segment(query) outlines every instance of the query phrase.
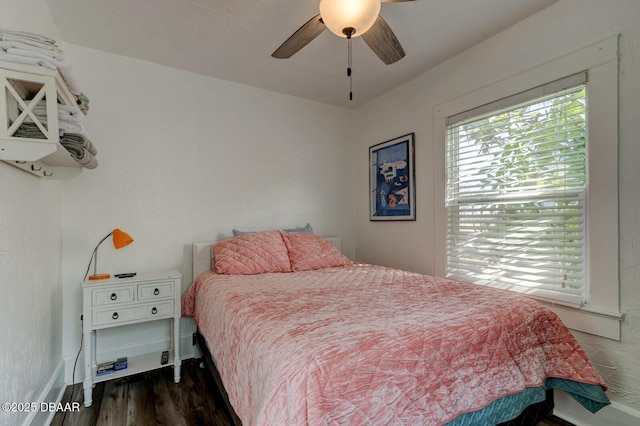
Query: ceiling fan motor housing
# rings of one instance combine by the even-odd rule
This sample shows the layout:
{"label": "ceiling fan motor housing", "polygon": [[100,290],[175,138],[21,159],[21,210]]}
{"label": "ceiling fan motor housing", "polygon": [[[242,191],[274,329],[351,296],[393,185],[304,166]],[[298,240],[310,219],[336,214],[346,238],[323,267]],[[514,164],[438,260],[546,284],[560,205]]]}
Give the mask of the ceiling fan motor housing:
{"label": "ceiling fan motor housing", "polygon": [[356,37],[361,35],[371,28],[376,21],[380,12],[381,6],[380,0],[320,0],[319,8],[322,19],[329,30],[340,37],[346,38],[351,36]]}

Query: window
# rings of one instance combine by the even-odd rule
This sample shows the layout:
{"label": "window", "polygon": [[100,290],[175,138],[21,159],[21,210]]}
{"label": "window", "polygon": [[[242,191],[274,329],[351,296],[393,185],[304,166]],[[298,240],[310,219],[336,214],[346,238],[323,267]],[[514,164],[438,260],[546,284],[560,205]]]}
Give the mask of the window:
{"label": "window", "polygon": [[447,119],[446,148],[447,276],[475,283],[487,284],[581,306],[587,302],[585,247],[586,231],[587,149],[586,73],[580,73]]}
{"label": "window", "polygon": [[434,108],[434,266],[435,274],[513,290],[537,298],[558,314],[569,328],[613,339],[620,339],[618,263],[618,119],[618,36],[613,36],[488,85],[480,85],[477,90],[458,95]]}

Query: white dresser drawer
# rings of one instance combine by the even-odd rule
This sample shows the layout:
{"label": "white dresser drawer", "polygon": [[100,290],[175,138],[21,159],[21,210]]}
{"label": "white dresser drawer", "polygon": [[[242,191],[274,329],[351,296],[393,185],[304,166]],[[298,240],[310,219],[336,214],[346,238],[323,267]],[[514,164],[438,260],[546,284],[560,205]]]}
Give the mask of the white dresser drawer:
{"label": "white dresser drawer", "polygon": [[174,300],[167,300],[157,303],[149,303],[100,309],[93,310],[93,326],[100,326],[112,324],[116,324],[129,321],[137,321],[149,319],[154,319],[160,317],[173,316],[174,310]]}
{"label": "white dresser drawer", "polygon": [[134,288],[133,284],[128,286],[121,286],[109,288],[92,289],[92,305],[97,306],[109,304],[117,304],[126,302],[130,302],[134,300]]}
{"label": "white dresser drawer", "polygon": [[174,287],[173,282],[159,282],[157,283],[139,284],[137,288],[137,296],[140,301],[152,300],[160,298],[174,297]]}

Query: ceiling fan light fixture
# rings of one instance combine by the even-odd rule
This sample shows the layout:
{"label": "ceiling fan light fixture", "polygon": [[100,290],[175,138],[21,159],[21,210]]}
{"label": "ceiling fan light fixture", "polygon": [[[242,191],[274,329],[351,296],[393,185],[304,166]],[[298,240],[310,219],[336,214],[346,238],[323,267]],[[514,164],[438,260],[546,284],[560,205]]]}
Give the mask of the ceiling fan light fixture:
{"label": "ceiling fan light fixture", "polygon": [[335,34],[341,37],[346,38],[350,31],[344,31],[350,27],[356,31],[351,34],[355,37],[362,35],[373,26],[379,15],[381,7],[381,0],[320,0],[319,8],[322,19],[327,28]]}

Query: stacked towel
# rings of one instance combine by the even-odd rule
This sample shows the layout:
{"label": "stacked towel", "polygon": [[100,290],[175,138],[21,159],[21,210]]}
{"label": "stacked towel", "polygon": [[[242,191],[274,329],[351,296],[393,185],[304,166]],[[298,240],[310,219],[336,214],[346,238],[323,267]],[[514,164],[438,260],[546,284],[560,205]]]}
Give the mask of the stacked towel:
{"label": "stacked towel", "polygon": [[[84,116],[78,107],[57,104],[59,128],[60,142],[64,148],[68,151],[77,162],[86,168],[93,169],[97,167],[98,163],[95,157],[97,150],[90,140],[84,122]],[[43,139],[44,136],[32,119],[28,117],[15,133],[16,136],[28,138]],[[38,121],[44,125],[47,125],[46,107],[45,101],[41,101],[33,107],[32,111]]]}
{"label": "stacked towel", "polygon": [[32,33],[17,31],[0,30],[0,60],[11,62],[40,66],[59,71],[77,102],[81,110],[86,114],[89,108],[89,100],[80,90],[71,72],[69,60],[63,53],[55,41],[49,38]]}
{"label": "stacked towel", "polygon": [[81,135],[75,134],[65,134],[60,139],[61,144],[65,147],[78,163],[84,167],[89,169],[93,169],[97,167],[98,163],[95,157],[97,151],[90,141]]}
{"label": "stacked towel", "polygon": [[41,132],[37,125],[31,122],[25,122],[18,128],[14,134],[14,136],[23,138],[38,139],[46,139],[45,135]]}
{"label": "stacked towel", "polygon": [[[57,104],[58,108],[58,124],[59,122],[60,135],[67,133],[77,133],[87,137],[88,133],[85,124],[83,114],[79,108],[61,104]],[[41,123],[47,124],[46,109],[46,104],[42,101],[31,109]],[[28,117],[25,121],[31,121]]]}

